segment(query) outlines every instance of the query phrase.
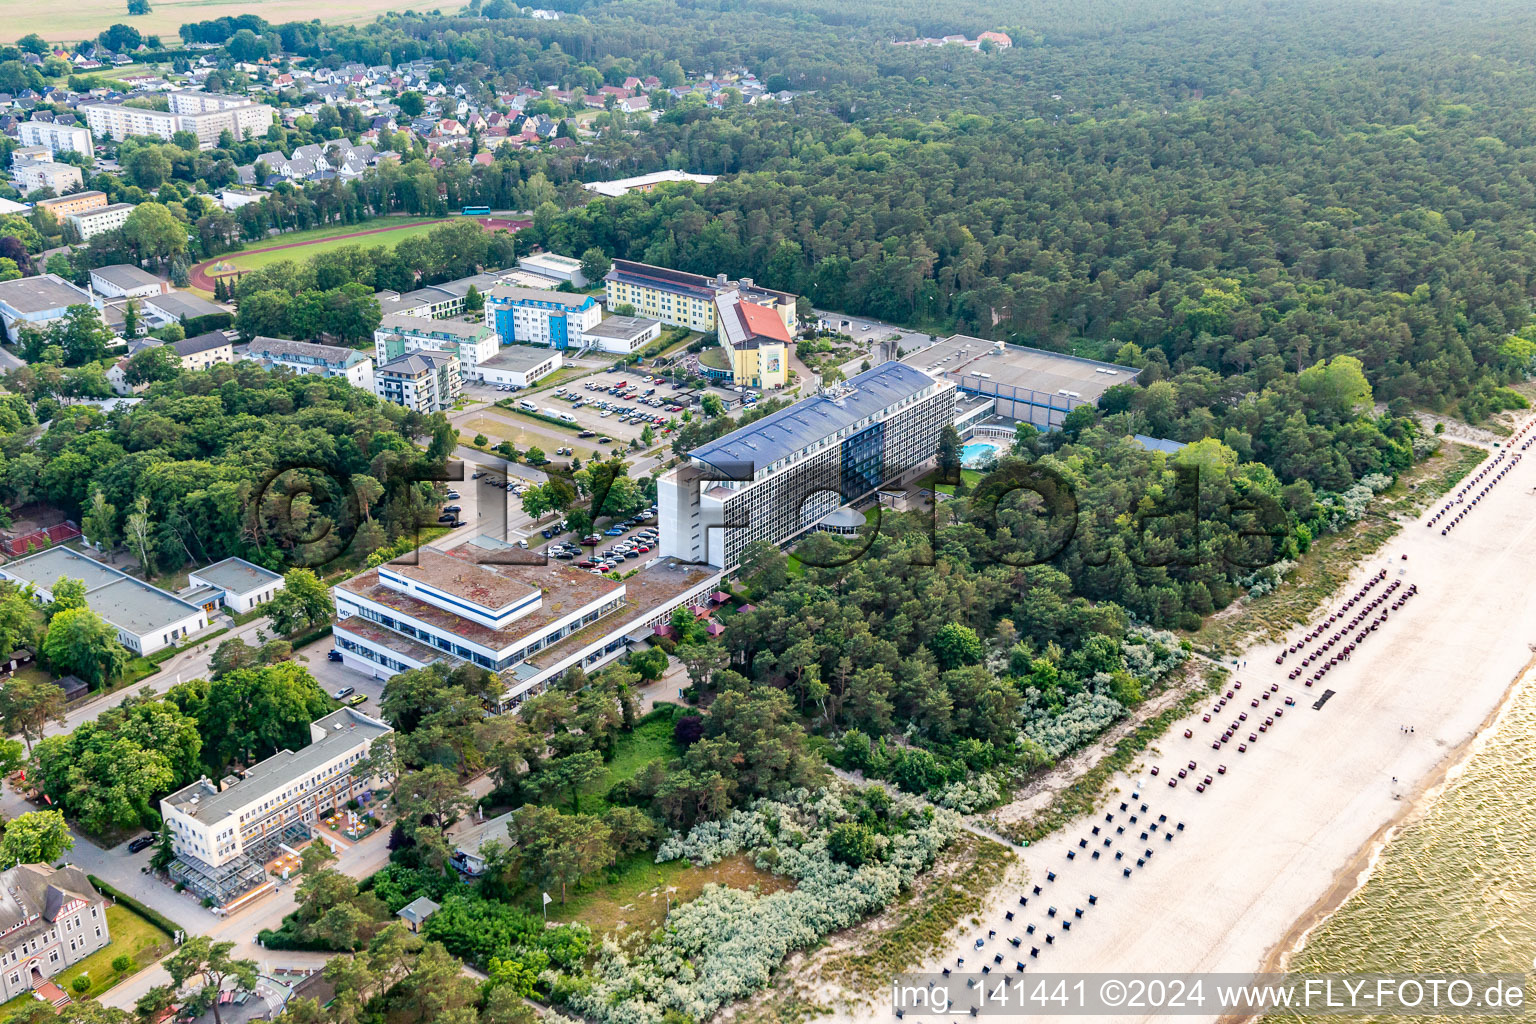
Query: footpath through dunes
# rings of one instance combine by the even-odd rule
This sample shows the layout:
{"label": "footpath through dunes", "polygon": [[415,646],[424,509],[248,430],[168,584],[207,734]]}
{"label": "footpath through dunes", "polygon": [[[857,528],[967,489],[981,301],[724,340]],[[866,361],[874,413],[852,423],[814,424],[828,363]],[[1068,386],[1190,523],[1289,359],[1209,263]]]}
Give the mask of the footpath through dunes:
{"label": "footpath through dunes", "polygon": [[[244,256],[324,245],[394,232],[435,226],[463,218],[446,217],[429,220],[412,219],[404,223],[335,234],[324,237],[230,252],[194,265],[189,272],[191,286],[212,294],[215,277],[233,276],[237,271],[216,275],[210,274],[210,267]],[[471,217],[487,231],[504,230],[516,231],[531,226],[531,221],[497,216]]]}
{"label": "footpath through dunes", "polygon": [[[1282,643],[1256,646],[1230,678],[1231,698],[1214,697],[1171,728],[1130,770],[1114,778],[1105,805],[1022,853],[1031,877],[1021,889],[1000,889],[944,956],[913,968],[922,971],[993,972],[990,981],[1049,972],[1249,972],[1258,970],[1300,935],[1298,928],[1352,890],[1375,845],[1409,813],[1419,792],[1438,782],[1491,717],[1531,660],[1536,624],[1536,446],[1514,458],[1536,435],[1527,418],[1522,435],[1460,485],[1459,526],[1442,535],[1444,499],[1404,529]],[[1293,679],[1299,661],[1344,627],[1350,641],[1385,611],[1387,616],[1309,688],[1303,683],[1341,651],[1338,642]],[[878,998],[854,1020],[892,1020],[887,1000]],[[1324,630],[1278,665],[1275,658],[1322,623]],[[1385,602],[1370,606],[1396,582]],[[1132,1013],[1115,1020],[1151,1019]]]}

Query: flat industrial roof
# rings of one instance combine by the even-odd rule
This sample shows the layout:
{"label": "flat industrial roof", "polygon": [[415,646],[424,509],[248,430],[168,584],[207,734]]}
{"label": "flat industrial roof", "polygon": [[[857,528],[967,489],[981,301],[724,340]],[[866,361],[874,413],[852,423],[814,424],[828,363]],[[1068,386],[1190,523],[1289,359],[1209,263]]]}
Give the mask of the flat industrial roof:
{"label": "flat industrial roof", "polygon": [[244,595],[283,579],[276,573],[237,557],[230,557],[189,574],[189,579],[193,577],[229,592]]}
{"label": "flat industrial roof", "polygon": [[90,303],[90,296],[52,273],[0,282],[0,301],[20,314],[41,313],[74,305]]}
{"label": "flat industrial roof", "polygon": [[182,320],[220,314],[227,312],[221,306],[184,291],[145,297],[145,304],[153,306],[170,316]]}
{"label": "flat industrial roof", "polygon": [[1023,346],[1010,345],[963,335],[956,335],[935,344],[910,353],[901,361],[935,378],[955,381],[962,388],[977,387],[988,391],[992,385],[1002,387],[1002,397],[1007,397],[1007,387],[1022,388],[1053,396],[1065,391],[1074,393],[1063,397],[1092,404],[1110,386],[1131,382],[1139,371],[1135,368]]}
{"label": "flat industrial roof", "polygon": [[623,340],[629,340],[637,336],[648,332],[653,326],[658,325],[660,321],[643,317],[614,315],[608,317],[595,326],[582,331],[587,336],[607,337]]}
{"label": "flat industrial roof", "polygon": [[145,636],[178,623],[202,611],[200,607],[68,548],[56,547],[5,565],[0,571],[12,578],[31,582],[51,592],[60,578],[80,579],[85,584],[87,605],[110,624],[138,636]]}
{"label": "flat industrial roof", "polygon": [[[393,731],[387,724],[350,708],[342,708],[312,723],[312,727],[324,729],[324,736],[297,751],[283,750],[246,770],[244,777],[221,792],[209,793],[206,785],[200,781],[167,796],[165,802],[201,822],[213,824],[268,794],[300,781],[312,774],[321,766],[362,741],[369,742]],[[195,806],[190,802],[193,797],[199,798]]]}
{"label": "flat industrial roof", "polygon": [[901,362],[889,361],[853,377],[835,391],[809,397],[690,451],[689,457],[722,468],[750,464],[756,470],[776,462],[933,385],[934,379]]}
{"label": "flat industrial roof", "polygon": [[160,279],[139,267],[127,264],[118,264],[96,268],[90,271],[91,276],[96,277],[122,288],[135,288],[145,286],[160,286]]}
{"label": "flat industrial roof", "polygon": [[7,576],[33,583],[50,591],[60,578],[80,579],[88,591],[114,581],[124,575],[119,571],[66,547],[52,547],[0,567]]}
{"label": "flat industrial roof", "polygon": [[570,309],[582,309],[592,305],[597,301],[591,296],[578,293],[565,293],[543,289],[526,288],[500,283],[491,289],[490,295],[493,299],[517,302],[526,302],[542,305],[554,305]]}
{"label": "flat industrial roof", "polygon": [[550,348],[525,345],[512,345],[501,349],[494,357],[479,364],[481,368],[503,369],[522,372],[532,369],[553,357],[558,357],[558,351]]}

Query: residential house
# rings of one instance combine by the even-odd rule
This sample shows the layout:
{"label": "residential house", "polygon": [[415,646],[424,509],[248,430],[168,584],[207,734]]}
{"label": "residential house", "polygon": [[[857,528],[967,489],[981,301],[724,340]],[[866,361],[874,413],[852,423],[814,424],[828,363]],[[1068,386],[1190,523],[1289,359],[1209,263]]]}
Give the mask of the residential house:
{"label": "residential house", "polygon": [[56,1008],[70,1001],[69,994],[49,979],[110,944],[111,938],[106,912],[108,903],[81,868],[70,865],[55,868],[44,863],[18,864],[0,874],[0,960],[0,999],[15,1000],[29,993]]}
{"label": "residential house", "polygon": [[300,374],[312,374],[324,377],[342,377],[354,386],[370,392],[374,391],[373,360],[361,351],[342,347],[258,336],[239,353],[243,358],[260,362],[266,368],[284,367]]}
{"label": "residential house", "polygon": [[188,370],[205,370],[219,363],[234,363],[233,347],[228,337],[221,331],[212,331],[176,342],[172,346],[180,359],[182,368]]}

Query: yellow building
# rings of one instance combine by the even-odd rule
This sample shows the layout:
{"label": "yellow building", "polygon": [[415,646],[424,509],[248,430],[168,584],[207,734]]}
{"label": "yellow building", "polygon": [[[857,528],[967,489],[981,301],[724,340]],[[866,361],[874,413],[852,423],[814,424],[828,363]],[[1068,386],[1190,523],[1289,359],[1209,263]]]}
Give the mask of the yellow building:
{"label": "yellow building", "polygon": [[788,331],[793,329],[796,297],[788,293],[757,287],[749,278],[731,282],[722,274],[713,278],[625,260],[614,260],[612,268],[604,278],[606,304],[611,313],[619,303],[633,305],[636,315],[703,332],[716,330],[715,297],[724,292],[736,291],[743,299],[772,310]]}
{"label": "yellow building", "polygon": [[731,365],[733,385],[766,389],[782,388],[788,379],[788,352],[792,339],[789,329],[774,309],[743,299],[737,290],[718,293],[714,301],[719,342]]}

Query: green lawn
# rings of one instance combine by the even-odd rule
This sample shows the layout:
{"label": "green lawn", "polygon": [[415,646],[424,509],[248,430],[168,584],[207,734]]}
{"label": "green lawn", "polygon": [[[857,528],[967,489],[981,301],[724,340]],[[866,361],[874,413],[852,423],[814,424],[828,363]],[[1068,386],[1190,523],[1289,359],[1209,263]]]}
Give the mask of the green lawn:
{"label": "green lawn", "polygon": [[[231,253],[220,257],[220,261],[244,270],[251,270],[285,259],[304,260],[347,245],[377,246],[395,246],[405,239],[424,235],[442,222],[440,218],[382,217],[347,225],[337,225],[274,236],[249,243],[245,249],[270,249],[275,246],[291,246],[266,252]],[[360,237],[346,237],[365,231],[376,230],[381,228],[392,229]]]}
{"label": "green lawn", "polygon": [[[122,905],[107,907],[106,917],[111,939],[110,944],[51,979],[78,1001],[99,996],[118,982],[157,960],[172,948],[171,936],[147,920]],[[0,1019],[5,1019],[13,1012],[31,1004],[33,997],[29,994],[22,994],[0,1006]],[[135,965],[122,975],[112,970],[112,961],[123,953],[135,957]],[[93,986],[82,995],[73,991],[72,982],[79,976],[90,977]]]}
{"label": "green lawn", "polygon": [[[614,758],[607,763],[604,775],[580,789],[580,812],[586,814],[600,814],[609,808],[605,796],[615,783],[633,778],[651,759],[679,757],[683,751],[672,740],[675,719],[672,705],[664,705],[661,711],[654,710],[639,721],[631,733],[621,735],[617,743]],[[570,803],[568,792],[547,802],[569,813]]]}

